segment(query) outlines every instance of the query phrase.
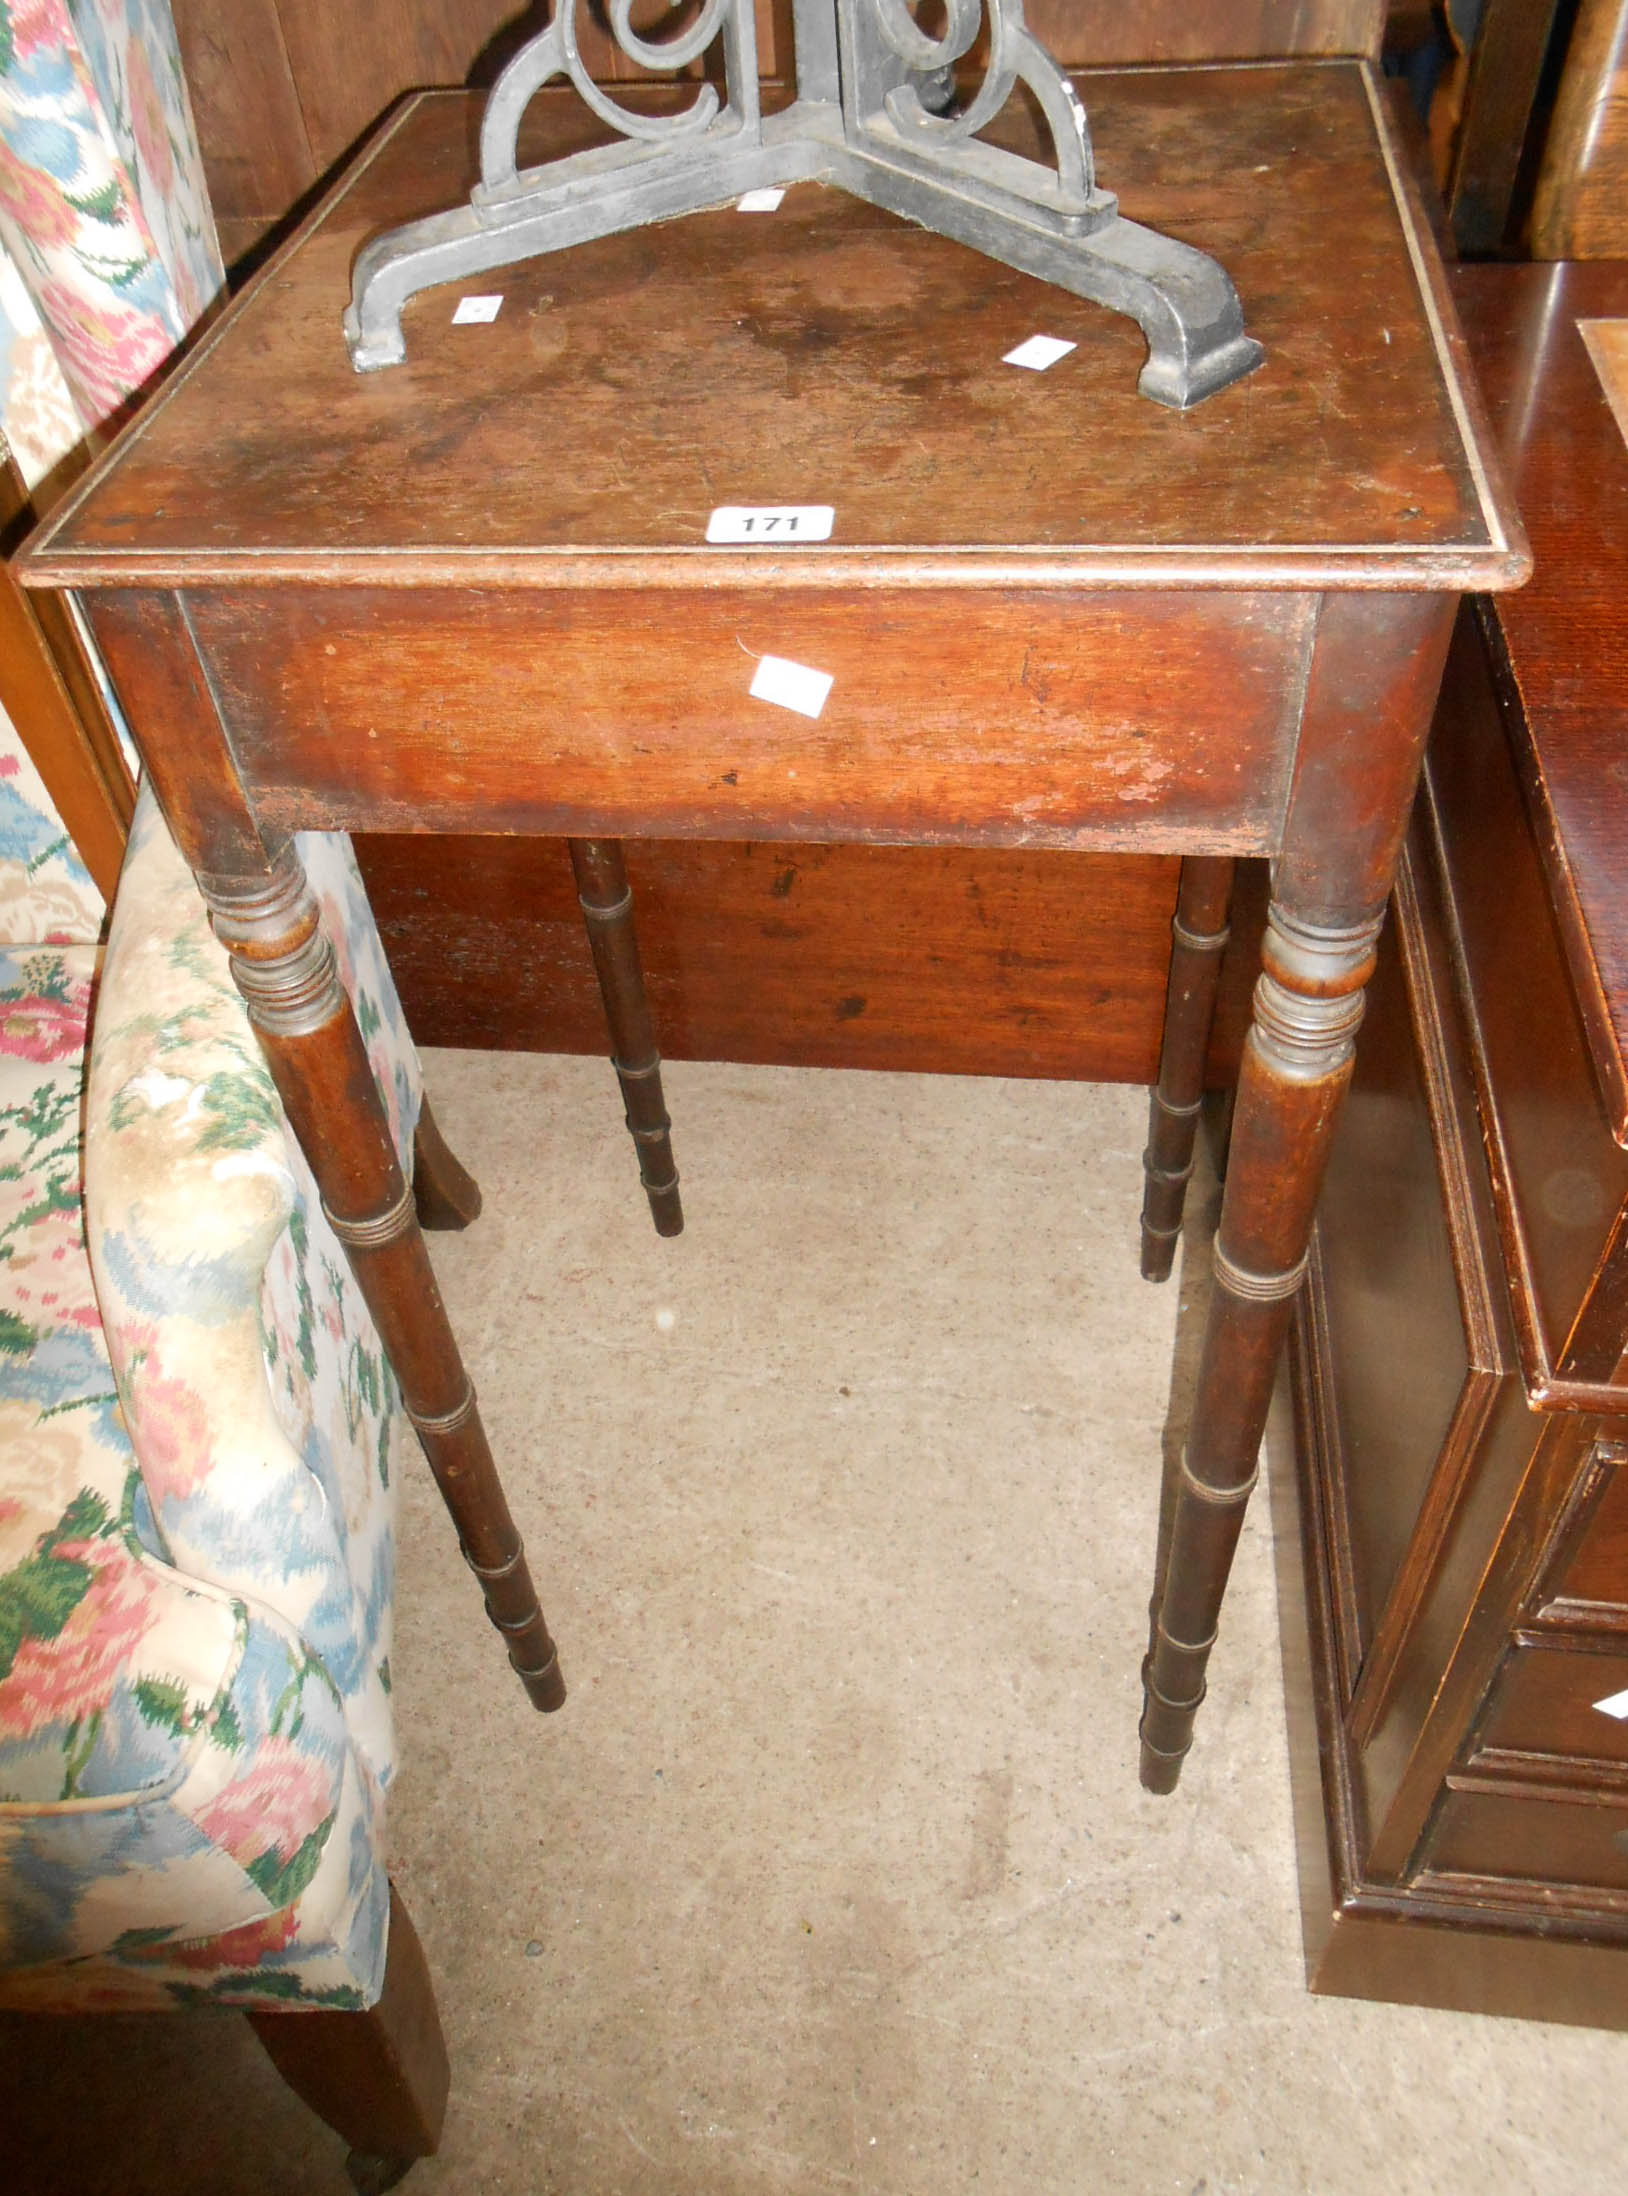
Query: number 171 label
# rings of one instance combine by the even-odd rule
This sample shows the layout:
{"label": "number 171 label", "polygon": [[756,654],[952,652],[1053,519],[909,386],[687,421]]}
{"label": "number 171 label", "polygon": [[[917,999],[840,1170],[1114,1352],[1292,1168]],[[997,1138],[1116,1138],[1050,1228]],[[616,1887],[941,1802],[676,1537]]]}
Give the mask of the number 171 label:
{"label": "number 171 label", "polygon": [[794,544],[827,540],[831,536],[834,520],[834,506],[782,506],[760,507],[720,506],[711,512],[706,534],[708,544]]}

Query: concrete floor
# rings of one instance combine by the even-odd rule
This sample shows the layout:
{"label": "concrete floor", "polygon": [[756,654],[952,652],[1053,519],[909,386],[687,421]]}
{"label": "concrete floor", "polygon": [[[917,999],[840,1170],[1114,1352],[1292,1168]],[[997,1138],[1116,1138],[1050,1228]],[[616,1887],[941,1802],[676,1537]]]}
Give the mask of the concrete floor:
{"label": "concrete floor", "polygon": [[[403,1520],[396,1666],[404,1761],[392,1818],[393,1866],[435,1970],[455,2076],[444,2150],[404,2184],[416,2196],[762,2196],[831,2190],[878,2196],[1441,2192],[1619,2188],[1628,2136],[1628,2038],[1307,1996],[1302,1978],[1268,1510],[1261,1498],[1247,1523],[1197,1748],[1177,1796],[1155,1801],[1137,1787],[1135,1730],[1147,1587],[1180,1297],[1135,1273],[1143,1094],[1110,1088],[683,1066],[668,1071],[689,1230],[666,1244],[649,1229],[609,1072],[602,1062],[440,1053],[426,1063],[440,1119],[487,1191],[486,1217],[435,1253],[573,1687],[561,1717],[537,1719],[507,1672],[425,1475],[414,1475]],[[0,2023],[0,2156],[18,2196],[344,2194],[343,2147],[286,2092],[237,2019]]]}

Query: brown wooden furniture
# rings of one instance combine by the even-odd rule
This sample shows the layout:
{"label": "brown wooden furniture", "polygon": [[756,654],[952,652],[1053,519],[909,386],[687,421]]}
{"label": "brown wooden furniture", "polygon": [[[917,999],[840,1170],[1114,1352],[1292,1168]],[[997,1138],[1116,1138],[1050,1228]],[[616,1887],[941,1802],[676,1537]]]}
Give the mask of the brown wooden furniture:
{"label": "brown wooden furniture", "polygon": [[1628,0],[1580,0],[1537,182],[1531,222],[1531,251],[1537,259],[1579,259],[1618,255],[1628,251]]}
{"label": "brown wooden furniture", "polygon": [[[287,254],[273,262],[28,555],[29,580],[78,588],[243,986],[284,1098],[353,1259],[493,1612],[541,1706],[559,1699],[558,1671],[339,987],[287,835],[298,826],[1014,846],[1276,859],[1275,894],[1240,1081],[1209,1344],[1162,1550],[1143,1776],[1169,1790],[1185,1751],[1282,1343],[1459,589],[1519,582],[1526,551],[1486,457],[1427,232],[1406,193],[1373,77],[1339,64],[1099,75],[1085,84],[1101,162],[1128,210],[1223,256],[1269,364],[1195,413],[1173,418],[1134,396],[1141,340],[1126,324],[814,185],[755,223],[727,210],[508,271],[498,320],[457,329],[444,294],[416,303],[407,367],[356,380],[335,318],[359,241],[468,187],[471,106],[454,95],[409,106]],[[833,541],[792,555],[703,546],[717,502],[831,502]],[[819,667],[835,681],[818,723],[750,698],[754,664],[767,652]],[[1001,361],[1036,326],[1077,340],[1065,372],[1028,376]],[[590,140],[581,109],[544,94],[531,123],[552,152]],[[1028,150],[1032,122],[1015,109],[1002,127]]]}
{"label": "brown wooden furniture", "polygon": [[403,1899],[391,1884],[385,1979],[377,2002],[365,2009],[251,2013],[248,2018],[266,2052],[289,2087],[351,2146],[350,2177],[359,2193],[393,2188],[417,2159],[435,2154],[439,2145],[450,2084],[450,2065],[426,1957]]}
{"label": "brown wooden furniture", "polygon": [[1538,111],[1541,84],[1558,18],[1564,28],[1564,0],[1482,0],[1477,33],[1471,52],[1443,176],[1447,215],[1459,251],[1467,256],[1495,254],[1508,245],[1520,217],[1523,175],[1534,130],[1541,134],[1544,119]]}
{"label": "brown wooden furniture", "polygon": [[1315,1989],[1628,2027],[1628,1729],[1617,1698],[1628,1685],[1628,897],[1623,789],[1628,578],[1628,448],[1578,323],[1628,318],[1628,263],[1462,268],[1454,280],[1483,384],[1532,532],[1537,576],[1522,594],[1465,607],[1451,654],[1414,832],[1346,1114],[1336,1137],[1297,1345],[1303,1574],[1289,1533],[1279,1600],[1308,1610],[1310,1655],[1291,1627],[1288,1643],[1309,1967]]}
{"label": "brown wooden furniture", "polygon": [[[80,855],[104,899],[112,901],[134,804],[134,785],[97,679],[64,603],[48,593],[26,597],[9,566],[0,566],[0,697]],[[0,549],[15,548],[36,516],[26,489],[4,443],[0,440]]]}
{"label": "brown wooden furniture", "polygon": [[[522,13],[514,0],[368,0],[337,9],[324,0],[171,0],[209,185],[228,262],[254,244],[343,160],[389,105],[409,89],[486,82],[545,11],[542,1]],[[1065,66],[1285,56],[1377,53],[1386,0],[1138,0],[1031,0],[1025,12],[1030,29]],[[578,36],[590,73],[605,82],[636,82],[644,73],[621,52],[592,8],[578,4]],[[765,78],[791,75],[791,0],[757,0],[755,34]],[[662,26],[670,0],[634,0],[631,21],[641,32]]]}
{"label": "brown wooden furniture", "polygon": [[568,843],[612,1044],[612,1059],[626,1106],[626,1123],[639,1158],[641,1177],[658,1233],[671,1237],[683,1231],[682,1209],[660,1074],[660,1058],[640,964],[632,914],[633,900],[620,841],[572,837]]}
{"label": "brown wooden furniture", "polygon": [[[651,838],[625,847],[652,1016],[666,1056],[1152,1082],[1157,1071],[1179,863],[1169,855],[1104,856],[1010,848],[801,845],[793,862],[775,844]],[[300,0],[173,0],[211,190],[229,260],[264,237],[394,97],[425,84],[489,80],[515,0],[375,0],[341,11]],[[448,833],[413,841],[358,833],[356,849],[411,1023],[421,1043],[601,1053],[605,1019],[565,846],[554,836],[518,842]],[[1070,64],[1377,53],[1385,0],[1067,0],[1029,0],[1028,22]],[[1214,1089],[1233,1082],[1248,1016],[1260,912],[1245,906],[1233,924],[1206,1079]],[[758,8],[759,49],[771,74],[784,50],[789,6]],[[577,27],[602,77],[630,70],[581,5]],[[647,13],[666,20],[665,0],[648,0]]]}

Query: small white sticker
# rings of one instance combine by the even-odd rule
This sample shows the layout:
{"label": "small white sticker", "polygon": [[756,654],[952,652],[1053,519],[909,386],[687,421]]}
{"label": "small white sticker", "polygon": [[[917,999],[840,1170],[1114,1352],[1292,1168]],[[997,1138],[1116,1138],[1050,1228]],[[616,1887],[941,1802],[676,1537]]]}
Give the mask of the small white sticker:
{"label": "small white sticker", "polygon": [[759,659],[749,690],[752,696],[816,719],[820,716],[834,681],[832,675],[771,654]]}
{"label": "small white sticker", "polygon": [[1595,1710],[1620,1721],[1628,1721],[1628,1688],[1593,1704]]}
{"label": "small white sticker", "polygon": [[705,539],[712,544],[796,543],[829,540],[834,522],[834,506],[797,506],[751,507],[721,506],[711,511]]}
{"label": "small white sticker", "polygon": [[746,191],[737,202],[736,210],[745,213],[767,213],[777,210],[785,195],[784,188],[766,187]]}
{"label": "small white sticker", "polygon": [[1044,372],[1078,346],[1074,341],[1036,334],[1028,339],[1003,356],[1003,361],[1036,372]]}
{"label": "small white sticker", "polygon": [[492,295],[473,295],[462,298],[458,304],[453,315],[453,324],[489,323],[495,320],[503,302],[502,294]]}

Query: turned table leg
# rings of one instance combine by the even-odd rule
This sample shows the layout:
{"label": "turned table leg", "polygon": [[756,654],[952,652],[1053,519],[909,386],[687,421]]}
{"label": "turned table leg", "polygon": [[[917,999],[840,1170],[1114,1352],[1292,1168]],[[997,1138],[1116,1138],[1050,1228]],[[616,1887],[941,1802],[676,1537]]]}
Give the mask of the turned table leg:
{"label": "turned table leg", "polygon": [[1150,1791],[1173,1791],[1191,1741],[1230,1567],[1251,1489],[1283,1344],[1308,1257],[1315,1208],[1343,1095],[1352,1074],[1356,1031],[1439,683],[1455,607],[1451,596],[1331,595],[1320,605],[1248,1039],[1239,1076],[1214,1274],[1187,1443],[1164,1504],[1144,1681],[1140,1776]]}
{"label": "turned table leg", "polygon": [[1141,1226],[1141,1272],[1146,1279],[1163,1280],[1169,1276],[1181,1227],[1203,1093],[1205,1060],[1211,1031],[1222,953],[1228,941],[1227,917],[1235,868],[1231,858],[1187,857],[1181,864],[1158,1081],[1151,1095],[1149,1137],[1144,1159],[1145,1192]]}
{"label": "turned table leg", "polygon": [[[286,842],[263,875],[247,878],[199,873],[199,881],[296,1135],[312,1166],[329,1220],[347,1252],[401,1387],[406,1406],[509,1657],[537,1708],[556,1709],[565,1699],[561,1672],[414,1211],[414,1187],[405,1179],[357,1023],[298,858]],[[432,1121],[418,1148],[419,1169],[436,1211],[455,1208],[460,1194]]]}
{"label": "turned table leg", "polygon": [[1228,1575],[1250,1492],[1282,1346],[1304,1272],[1317,1194],[1341,1098],[1350,1078],[1365,985],[1372,970],[1380,918],[1335,931],[1301,922],[1275,901],[1269,914],[1253,1019],[1240,1076],[1227,1184],[1214,1252],[1214,1282],[1187,1447],[1179,1466],[1144,1678],[1141,1778],[1152,1791],[1172,1791],[1191,1740]]}
{"label": "turned table leg", "polygon": [[632,914],[632,898],[620,841],[573,838],[568,842],[612,1044],[612,1060],[625,1103],[626,1124],[638,1154],[641,1178],[658,1234],[671,1238],[682,1231],[683,1219],[660,1073],[661,1063],[645,989]]}

